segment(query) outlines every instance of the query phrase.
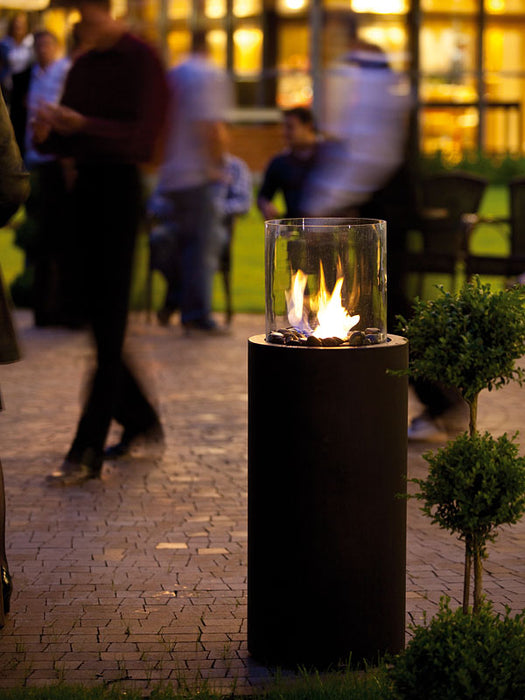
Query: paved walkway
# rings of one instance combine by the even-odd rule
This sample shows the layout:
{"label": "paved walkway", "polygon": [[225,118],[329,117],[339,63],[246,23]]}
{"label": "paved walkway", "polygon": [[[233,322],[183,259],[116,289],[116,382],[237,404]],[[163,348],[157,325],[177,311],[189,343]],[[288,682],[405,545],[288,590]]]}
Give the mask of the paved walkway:
{"label": "paved walkway", "polygon": [[[143,454],[104,466],[103,478],[73,489],[48,488],[44,476],[60,462],[75,428],[82,391],[82,378],[91,354],[84,333],[32,328],[29,314],[20,312],[16,315],[25,357],[21,363],[1,367],[0,383],[7,410],[0,416],[0,452],[4,466],[7,495],[9,559],[16,587],[6,627],[0,633],[0,688],[49,684],[63,680],[88,684],[117,682],[146,690],[161,682],[197,684],[207,678],[215,687],[248,691],[266,680],[272,671],[251,659],[246,648],[246,427],[246,343],[248,336],[265,331],[263,316],[237,316],[231,337],[187,339],[175,326],[165,329],[133,317],[129,345],[155,389],[167,434],[167,448],[163,459],[152,464]],[[453,537],[429,524],[414,501],[408,503],[407,622],[421,620],[424,612],[434,613],[442,593],[461,601],[463,547]],[[525,525],[524,521],[504,531],[490,548],[484,588],[499,610],[508,604],[515,612],[525,607]],[[523,396],[517,384],[481,398],[480,425],[497,434],[524,428]],[[409,449],[410,476],[425,474],[424,447]],[[418,409],[411,400],[410,411]]]}

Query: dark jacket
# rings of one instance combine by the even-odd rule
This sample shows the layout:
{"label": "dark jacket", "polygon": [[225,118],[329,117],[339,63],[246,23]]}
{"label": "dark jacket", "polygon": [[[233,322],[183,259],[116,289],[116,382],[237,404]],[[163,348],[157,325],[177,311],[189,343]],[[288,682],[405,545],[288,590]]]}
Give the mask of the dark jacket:
{"label": "dark jacket", "polygon": [[[29,176],[25,169],[15,138],[13,128],[3,99],[0,94],[0,227],[5,225],[27,198],[29,194]],[[0,362],[12,362],[19,358],[19,352],[11,316],[8,297],[4,287],[0,269]]]}
{"label": "dark jacket", "polygon": [[14,132],[3,98],[0,97],[0,227],[4,226],[18,209],[26,200],[29,194],[29,175],[25,170],[18,146],[15,139]]}

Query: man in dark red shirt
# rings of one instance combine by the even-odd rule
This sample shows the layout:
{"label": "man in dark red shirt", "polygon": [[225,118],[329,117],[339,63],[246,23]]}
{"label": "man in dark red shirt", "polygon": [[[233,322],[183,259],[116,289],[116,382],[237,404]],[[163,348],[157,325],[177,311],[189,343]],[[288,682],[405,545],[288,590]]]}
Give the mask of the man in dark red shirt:
{"label": "man in dark red shirt", "polygon": [[104,454],[104,447],[112,417],[123,425],[122,441],[107,450],[108,456],[115,457],[127,452],[132,442],[141,435],[162,439],[162,431],[157,413],[146,397],[122,356],[127,315],[133,255],[142,199],[139,166],[151,160],[163,126],[168,98],[164,69],[155,52],[110,15],[109,0],[79,0],[76,4],[82,16],[81,28],[93,49],[78,58],[69,72],[61,105],[43,107],[35,125],[35,139],[41,142],[41,149],[75,159],[76,171],[73,193],[75,227],[72,233],[77,242],[77,274],[80,310],[90,323],[96,347],[97,365],[75,437],[62,465],[47,478],[52,484],[71,485],[100,475]]}

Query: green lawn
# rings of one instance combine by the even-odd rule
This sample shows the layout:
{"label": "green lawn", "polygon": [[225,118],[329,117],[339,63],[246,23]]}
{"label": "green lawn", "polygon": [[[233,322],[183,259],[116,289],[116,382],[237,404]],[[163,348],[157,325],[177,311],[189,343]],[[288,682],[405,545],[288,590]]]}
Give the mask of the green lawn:
{"label": "green lawn", "polygon": [[[261,216],[254,205],[249,214],[239,219],[235,233],[233,249],[233,270],[232,274],[234,307],[237,312],[249,312],[264,313],[264,226]],[[9,228],[0,229],[0,261],[5,279],[9,285],[23,268],[24,260],[23,252],[13,245],[13,230]],[[475,231],[472,243],[473,250],[478,253],[495,253],[504,255],[508,248],[507,232],[505,227],[479,226]],[[144,308],[146,297],[146,290],[148,247],[147,235],[144,230],[139,238],[131,303],[134,309]],[[481,213],[485,215],[504,216],[508,213],[507,189],[502,186],[493,186],[488,189],[481,206]],[[160,273],[153,273],[153,304],[156,309],[161,303],[165,287]],[[432,296],[435,292],[434,285],[440,283],[447,285],[451,282],[447,276],[427,276],[425,281],[424,296]],[[214,293],[214,309],[220,311],[223,307],[223,294],[219,278],[217,276]],[[497,278],[486,278],[497,288],[501,288],[503,281]]]}

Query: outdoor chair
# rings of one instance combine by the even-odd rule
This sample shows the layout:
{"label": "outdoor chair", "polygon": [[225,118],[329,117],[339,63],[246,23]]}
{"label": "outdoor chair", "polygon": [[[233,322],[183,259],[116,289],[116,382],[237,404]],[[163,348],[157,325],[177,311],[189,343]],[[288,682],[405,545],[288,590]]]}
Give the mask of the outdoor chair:
{"label": "outdoor chair", "polygon": [[497,232],[502,232],[510,237],[510,254],[502,256],[473,254],[468,250],[465,263],[467,279],[471,278],[474,274],[505,277],[509,278],[522,275],[525,271],[525,177],[521,176],[512,180],[509,184],[510,216],[506,218],[486,217],[474,217],[469,224],[469,235],[480,224],[493,226]]}
{"label": "outdoor chair", "polygon": [[422,296],[424,276],[430,273],[450,274],[452,291],[455,290],[457,272],[460,264],[464,262],[466,253],[466,236],[471,215],[476,214],[488,183],[485,178],[458,171],[422,177],[416,188],[417,201],[414,228],[421,233],[423,245],[421,252],[408,252],[407,257],[407,272],[418,274],[418,296]]}

